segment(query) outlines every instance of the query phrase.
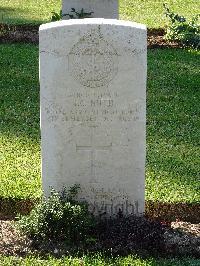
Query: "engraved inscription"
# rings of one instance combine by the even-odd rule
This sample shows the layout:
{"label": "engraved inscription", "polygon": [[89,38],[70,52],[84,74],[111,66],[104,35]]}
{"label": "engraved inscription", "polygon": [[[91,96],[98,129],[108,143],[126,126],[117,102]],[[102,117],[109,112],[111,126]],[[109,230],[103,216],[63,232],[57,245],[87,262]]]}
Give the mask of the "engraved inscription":
{"label": "engraved inscription", "polygon": [[98,182],[96,178],[96,170],[95,172],[96,164],[96,153],[99,151],[111,151],[112,145],[112,143],[111,143],[108,145],[104,145],[100,146],[96,145],[95,141],[94,140],[95,131],[94,133],[94,127],[91,127],[91,141],[89,145],[77,145],[76,143],[76,151],[83,151],[90,152],[90,165],[91,173],[90,171],[91,176],[90,181],[91,183]]}
{"label": "engraved inscription", "polygon": [[[81,188],[82,194],[83,192],[84,197],[80,197],[79,200],[86,201],[89,203],[89,211],[94,214],[99,215],[112,216],[117,214],[122,213],[125,215],[132,215],[130,214],[138,215],[139,213],[139,203],[140,202],[131,200],[127,193],[126,193],[125,189],[117,188],[113,187],[112,189],[110,188],[102,188],[104,187],[97,188],[89,186],[86,188]],[[89,199],[88,197],[89,194]]]}
{"label": "engraved inscription", "polygon": [[72,48],[69,55],[69,66],[71,75],[82,85],[86,87],[94,88],[104,86],[110,83],[118,72],[118,66],[117,53],[115,49],[112,44],[108,43],[107,41],[103,39],[103,35],[101,34],[100,29],[96,30],[92,30],[82,37]]}
{"label": "engraved inscription", "polygon": [[105,201],[104,200],[99,202],[100,201],[94,201],[93,203],[89,203],[89,211],[94,214],[100,215],[111,216],[118,214],[129,215],[137,215],[139,214],[138,201],[130,202],[127,200],[125,200],[121,201],[121,200],[117,198],[113,200],[112,200],[108,203]]}
{"label": "engraved inscription", "polygon": [[47,101],[45,107],[47,118],[49,122],[55,122],[60,119],[63,122],[110,122],[114,121],[123,122],[137,121],[141,119],[143,102],[142,99],[136,101],[121,108],[118,107],[118,101],[119,95],[117,94],[106,93],[105,95],[97,94],[91,94],[89,95],[81,93],[73,93],[67,96],[71,101],[71,107],[67,109],[63,105],[63,107],[54,102]]}

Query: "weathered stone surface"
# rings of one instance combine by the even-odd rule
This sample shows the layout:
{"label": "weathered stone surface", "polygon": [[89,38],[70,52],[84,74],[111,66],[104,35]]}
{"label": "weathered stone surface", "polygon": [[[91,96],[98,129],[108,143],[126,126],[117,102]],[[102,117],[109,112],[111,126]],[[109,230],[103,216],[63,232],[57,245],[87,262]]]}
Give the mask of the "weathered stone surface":
{"label": "weathered stone surface", "polygon": [[134,213],[138,215],[144,212],[145,141],[146,63],[146,26],[135,23],[115,20],[97,19],[85,19],[83,20],[69,20],[41,25],[40,30],[40,74],[41,96],[41,125],[42,147],[42,175],[44,192],[48,194],[51,186],[58,190],[62,190],[63,186],[69,187],[76,183],[81,185],[80,199],[88,201],[90,205],[90,210],[96,214],[114,215],[121,211],[125,214]]}
{"label": "weathered stone surface", "polygon": [[[75,8],[76,11],[80,12],[83,7],[84,12],[93,12],[91,16],[91,17],[96,18],[101,18],[118,19],[119,15],[118,6],[118,0],[63,0],[62,3],[62,13],[65,14],[69,14],[71,10],[71,8]],[[69,16],[64,16],[64,19],[69,19]]]}

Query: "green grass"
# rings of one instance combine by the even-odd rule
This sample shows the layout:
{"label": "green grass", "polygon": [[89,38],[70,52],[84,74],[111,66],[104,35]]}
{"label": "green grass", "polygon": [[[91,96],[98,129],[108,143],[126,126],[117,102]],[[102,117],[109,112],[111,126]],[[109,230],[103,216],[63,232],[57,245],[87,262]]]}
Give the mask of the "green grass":
{"label": "green grass", "polygon": [[39,24],[50,21],[51,13],[53,11],[59,12],[61,8],[61,0],[11,0],[13,1],[7,0],[0,0],[0,19],[3,23],[20,24]]}
{"label": "green grass", "polygon": [[[166,202],[190,202],[195,203],[200,202],[200,180],[199,161],[200,147],[199,142],[200,136],[199,129],[200,119],[199,108],[200,96],[199,87],[200,81],[198,67],[200,53],[194,50],[168,49],[148,50],[148,79],[147,102],[147,155],[146,178],[146,200]],[[23,44],[1,44],[0,49],[0,115],[1,119],[0,128],[0,161],[0,197],[29,198],[38,198],[41,194],[40,159],[39,109],[38,59],[38,46]]]}
{"label": "green grass", "polygon": [[106,258],[100,255],[94,255],[92,256],[84,256],[81,258],[65,257],[61,259],[57,259],[50,257],[45,260],[40,258],[34,257],[21,258],[11,257],[3,257],[5,256],[0,257],[0,265],[5,266],[11,266],[15,265],[26,266],[199,266],[200,260],[196,259],[157,259],[149,258],[151,259],[141,259],[134,256],[121,257],[115,258]]}
{"label": "green grass", "polygon": [[40,162],[40,146],[39,123],[39,95],[38,72],[38,47],[31,45],[0,45],[0,91],[0,115],[1,119],[0,128],[0,174],[0,196],[6,197],[25,198],[39,197],[41,193]]}
{"label": "green grass", "polygon": [[[199,1],[195,0],[184,0],[184,4],[182,0],[127,0],[120,0],[120,19],[130,20],[145,24],[152,28],[157,28],[166,26],[167,20],[163,14],[163,2],[167,3],[172,10],[190,18],[195,14],[199,13]],[[61,0],[0,0],[0,21],[5,23],[24,24],[24,23],[29,24],[40,24],[49,21],[52,11],[60,12],[59,11],[61,8]]]}
{"label": "green grass", "polygon": [[200,151],[200,147],[199,143],[200,137],[199,127],[200,123],[200,113],[199,109],[200,95],[199,87],[200,79],[198,72],[198,64],[200,57],[200,53],[193,51],[169,49],[165,50],[149,50],[148,63],[147,120],[147,162],[146,175],[147,179],[146,194],[147,199],[169,202],[200,202],[200,161],[199,157]]}
{"label": "green grass", "polygon": [[195,0],[183,0],[185,1],[179,0],[120,0],[120,19],[131,20],[140,23],[146,24],[150,28],[158,28],[165,27],[168,23],[168,21],[164,15],[163,3],[166,3],[172,11],[189,18],[199,13],[199,2]]}

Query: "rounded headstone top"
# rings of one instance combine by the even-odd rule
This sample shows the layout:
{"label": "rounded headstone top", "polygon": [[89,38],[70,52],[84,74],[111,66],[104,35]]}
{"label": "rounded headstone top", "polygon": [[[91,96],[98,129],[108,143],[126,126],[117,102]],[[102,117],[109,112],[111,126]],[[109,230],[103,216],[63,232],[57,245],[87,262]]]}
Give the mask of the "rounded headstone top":
{"label": "rounded headstone top", "polygon": [[120,20],[113,19],[95,18],[86,18],[84,19],[76,19],[64,20],[42,24],[39,29],[40,31],[58,27],[62,27],[76,25],[89,25],[87,24],[94,25],[108,25],[130,27],[138,29],[145,30],[146,32],[146,25],[137,23],[136,22]]}

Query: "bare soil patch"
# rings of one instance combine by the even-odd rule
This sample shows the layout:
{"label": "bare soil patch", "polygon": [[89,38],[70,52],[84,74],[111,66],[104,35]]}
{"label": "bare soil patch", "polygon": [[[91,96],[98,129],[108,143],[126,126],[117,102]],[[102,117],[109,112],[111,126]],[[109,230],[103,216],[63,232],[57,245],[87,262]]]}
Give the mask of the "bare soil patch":
{"label": "bare soil patch", "polygon": [[39,26],[27,25],[14,25],[0,24],[0,43],[14,43],[18,42],[29,43],[38,44],[39,42],[39,33],[38,35]]}
{"label": "bare soil patch", "polygon": [[[90,251],[112,249],[112,254],[126,255],[135,251],[142,255],[147,255],[148,249],[151,251],[155,249],[159,252],[159,255],[168,256],[192,256],[196,258],[200,258],[200,224],[195,224],[184,222],[173,222],[167,226],[163,226],[157,223],[146,221],[141,222],[141,220],[131,221],[119,220],[111,224],[108,223],[101,228],[97,228],[98,232],[97,233],[99,240],[94,244],[87,246],[87,250]],[[70,254],[74,251],[61,241],[56,243],[49,241],[45,243],[35,242],[27,237],[22,235],[15,229],[13,220],[0,220],[0,254],[7,256],[19,256],[23,257],[32,254],[46,256],[44,255],[51,254],[52,256],[59,257]],[[140,239],[136,238],[142,234]],[[142,224],[138,226],[138,221]],[[151,243],[153,238],[155,243]],[[129,223],[129,228],[126,227]],[[123,225],[125,221],[125,227]]]}
{"label": "bare soil patch", "polygon": [[[29,43],[38,44],[39,42],[39,36],[38,32],[39,30],[39,26],[27,25],[12,25],[0,24],[0,43],[14,43],[18,42]],[[164,48],[168,47],[175,48],[180,47],[180,44],[177,42],[171,42],[164,39],[164,33],[165,33],[164,29],[149,29],[148,32],[148,48]]]}
{"label": "bare soil patch", "polygon": [[162,202],[146,201],[145,204],[145,212],[146,216],[152,219],[160,221],[172,222],[177,220],[178,221],[184,221],[194,223],[200,223],[200,204],[198,203],[185,203],[179,202],[175,203]]}
{"label": "bare soil patch", "polygon": [[21,234],[16,230],[14,226],[13,221],[5,220],[0,220],[0,254],[8,256],[9,255],[16,255],[20,256],[25,255],[29,252],[30,252],[31,243],[31,239],[30,241],[26,236],[19,235]]}
{"label": "bare soil patch", "polygon": [[[164,221],[167,223],[177,220],[178,221],[182,221],[194,223],[200,223],[200,204],[196,203],[164,203],[160,202],[146,201],[145,204],[145,215],[150,219],[160,221]],[[28,214],[33,208],[37,204],[38,200],[28,199],[10,199],[0,198],[0,219],[14,219],[18,213],[23,214]]]}

